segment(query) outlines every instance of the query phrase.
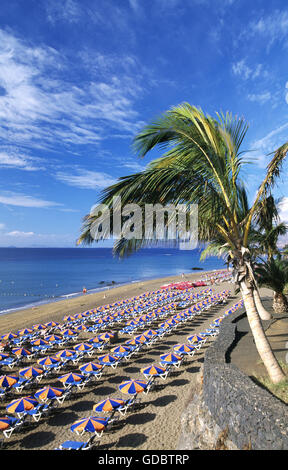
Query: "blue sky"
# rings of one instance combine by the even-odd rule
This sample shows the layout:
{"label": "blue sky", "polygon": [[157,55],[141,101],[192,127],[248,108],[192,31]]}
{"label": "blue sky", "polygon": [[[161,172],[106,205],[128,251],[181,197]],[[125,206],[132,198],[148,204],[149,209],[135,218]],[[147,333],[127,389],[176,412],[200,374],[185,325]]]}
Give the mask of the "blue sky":
{"label": "blue sky", "polygon": [[[2,0],[0,16],[0,246],[74,246],[80,231],[82,218],[96,201],[101,190],[119,177],[142,169],[153,156],[139,161],[131,151],[132,138],[144,124],[172,106],[187,101],[213,115],[217,111],[228,111],[246,118],[250,126],[243,148],[255,159],[244,176],[250,195],[254,195],[264,173],[269,153],[287,140],[288,118],[288,6],[285,0],[182,0],[40,0]],[[284,197],[281,215],[288,221],[288,190],[285,186],[287,171],[286,167],[275,195]]]}

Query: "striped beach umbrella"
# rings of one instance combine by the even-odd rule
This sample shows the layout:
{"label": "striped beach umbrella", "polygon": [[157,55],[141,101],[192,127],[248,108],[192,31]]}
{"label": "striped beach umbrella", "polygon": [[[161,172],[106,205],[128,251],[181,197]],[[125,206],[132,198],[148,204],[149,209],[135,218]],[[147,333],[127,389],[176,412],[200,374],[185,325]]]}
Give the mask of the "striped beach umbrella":
{"label": "striped beach umbrella", "polygon": [[100,363],[105,364],[110,364],[115,362],[119,360],[119,358],[115,356],[109,355],[111,354],[107,354],[102,356],[101,357],[100,355],[98,359]]}
{"label": "striped beach umbrella", "polygon": [[63,359],[75,356],[75,354],[76,354],[74,350],[65,349],[56,353],[55,356],[58,358]]}
{"label": "striped beach umbrella", "polygon": [[112,338],[114,337],[115,333],[110,332],[106,332],[104,333],[103,333],[99,335],[98,334],[98,338],[102,341],[108,341]]}
{"label": "striped beach umbrella", "polygon": [[44,369],[39,367],[29,366],[31,367],[24,368],[20,370],[19,371],[19,375],[23,377],[28,378],[36,377],[44,373]]}
{"label": "striped beach umbrella", "polygon": [[182,357],[179,355],[172,353],[167,353],[169,354],[162,355],[160,356],[161,362],[168,363],[176,363],[182,360]]}
{"label": "striped beach umbrella", "polygon": [[18,336],[17,334],[10,332],[8,333],[7,333],[1,336],[1,339],[6,341],[12,339],[17,338]]}
{"label": "striped beach umbrella", "polygon": [[195,351],[195,349],[194,347],[183,343],[184,344],[176,344],[173,348],[176,353],[183,354],[190,354]]}
{"label": "striped beach umbrella", "polygon": [[0,430],[3,431],[7,429],[13,424],[13,419],[15,418],[7,417],[0,417]]}
{"label": "striped beach umbrella", "polygon": [[19,377],[15,375],[2,375],[0,378],[0,388],[8,388],[10,387],[19,381]]}
{"label": "striped beach umbrella", "polygon": [[45,367],[49,367],[54,365],[55,364],[59,364],[60,360],[61,359],[55,356],[47,356],[43,358],[37,360],[37,363],[45,368]]}
{"label": "striped beach umbrella", "polygon": [[50,343],[48,341],[42,338],[38,338],[32,341],[31,340],[31,344],[34,346],[38,346],[47,345]]}
{"label": "striped beach umbrella", "polygon": [[6,410],[10,413],[21,413],[25,411],[32,410],[37,404],[38,406],[38,401],[34,398],[31,396],[26,396],[28,397],[23,397],[12,401],[11,403],[6,406]]}
{"label": "striped beach umbrella", "polygon": [[82,324],[77,326],[76,325],[75,330],[80,331],[86,331],[87,329],[88,328],[84,325]]}
{"label": "striped beach umbrella", "polygon": [[200,342],[204,341],[204,338],[199,335],[194,335],[187,337],[188,342],[193,344],[194,343],[196,344]]}
{"label": "striped beach umbrella", "polygon": [[75,321],[76,318],[75,317],[70,315],[67,315],[63,317],[63,321],[66,322]]}
{"label": "striped beach umbrella", "polygon": [[158,334],[157,333],[155,330],[151,329],[148,330],[143,332],[143,336],[144,335],[148,337],[152,337]]}
{"label": "striped beach umbrella", "polygon": [[63,336],[74,336],[80,334],[76,331],[78,330],[72,329],[66,328],[68,329],[66,329],[63,331],[62,332]]}
{"label": "striped beach umbrella", "polygon": [[0,361],[4,360],[10,357],[9,354],[4,353],[0,353]]}
{"label": "striped beach umbrella", "polygon": [[52,343],[59,341],[61,341],[63,339],[61,335],[53,334],[51,335],[45,336],[45,338],[44,339],[49,342]]}
{"label": "striped beach umbrella", "polygon": [[147,342],[148,338],[144,335],[143,334],[141,335],[135,336],[135,340],[137,340],[141,343],[143,343]]}
{"label": "striped beach umbrella", "polygon": [[131,351],[131,348],[130,347],[126,345],[126,346],[121,345],[116,347],[115,347],[111,349],[111,352],[116,353],[125,353]]}
{"label": "striped beach umbrella", "polygon": [[51,321],[46,323],[45,322],[45,326],[50,328],[54,328],[59,325],[59,322]]}
{"label": "striped beach umbrella", "polygon": [[33,354],[30,350],[23,348],[13,348],[12,351],[12,353],[18,356],[21,356],[26,357]]}
{"label": "striped beach umbrella", "polygon": [[158,376],[163,374],[167,371],[166,370],[165,368],[153,365],[150,366],[145,368],[140,369],[142,370],[140,371],[146,376]]}
{"label": "striped beach umbrella", "polygon": [[87,418],[79,419],[72,424],[70,428],[72,431],[78,434],[83,434],[84,432],[88,432],[95,433],[100,432],[104,430],[106,426],[108,421],[107,418],[97,417],[89,417]]}
{"label": "striped beach umbrella", "polygon": [[83,381],[84,375],[76,373],[68,373],[58,378],[62,383],[67,384],[73,383],[76,382],[81,382],[82,379]]}
{"label": "striped beach umbrella", "polygon": [[72,348],[75,349],[77,351],[91,351],[93,348],[90,344],[86,343],[80,343],[76,345]]}
{"label": "striped beach umbrella", "polygon": [[33,333],[33,329],[27,328],[26,328],[19,330],[18,333],[20,336],[29,335]]}
{"label": "striped beach umbrella", "polygon": [[103,368],[103,365],[94,362],[90,362],[80,366],[79,369],[82,373],[87,373],[85,374],[93,373],[99,371]]}
{"label": "striped beach umbrella", "polygon": [[93,406],[93,411],[100,412],[109,412],[114,410],[115,409],[116,409],[124,404],[124,401],[120,399],[106,399],[98,403]]}
{"label": "striped beach umbrella", "polygon": [[128,340],[125,341],[126,346],[127,345],[131,345],[134,346],[139,344],[143,344],[142,343],[139,339],[135,338],[132,339]]}
{"label": "striped beach umbrella", "polygon": [[119,386],[119,389],[122,393],[135,395],[135,394],[143,392],[146,388],[147,386],[147,382],[142,380],[137,380],[131,379],[127,381],[123,381]]}
{"label": "striped beach umbrella", "polygon": [[103,341],[99,340],[99,339],[96,335],[96,337],[91,338],[86,341],[89,343],[103,343]]}
{"label": "striped beach umbrella", "polygon": [[44,324],[34,324],[36,325],[32,325],[32,328],[35,330],[44,330],[48,327]]}
{"label": "striped beach umbrella", "polygon": [[46,386],[37,391],[34,395],[38,400],[45,401],[48,399],[54,399],[55,397],[59,397],[63,395],[64,389],[56,387]]}

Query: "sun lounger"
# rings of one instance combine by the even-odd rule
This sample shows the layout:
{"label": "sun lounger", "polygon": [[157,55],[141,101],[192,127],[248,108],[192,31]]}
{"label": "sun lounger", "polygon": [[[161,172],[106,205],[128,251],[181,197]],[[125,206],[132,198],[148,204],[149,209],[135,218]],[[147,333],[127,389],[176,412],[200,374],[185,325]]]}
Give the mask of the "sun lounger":
{"label": "sun lounger", "polygon": [[87,442],[83,442],[77,441],[68,440],[61,444],[59,444],[61,445],[57,448],[53,450],[89,450],[95,446],[95,445],[94,441],[96,436],[94,434]]}

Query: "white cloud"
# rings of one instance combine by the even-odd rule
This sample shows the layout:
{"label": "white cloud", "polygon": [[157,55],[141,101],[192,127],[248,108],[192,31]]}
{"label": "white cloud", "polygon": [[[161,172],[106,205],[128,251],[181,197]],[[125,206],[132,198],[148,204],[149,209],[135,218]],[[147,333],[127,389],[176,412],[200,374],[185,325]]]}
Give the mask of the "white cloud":
{"label": "white cloud", "polygon": [[247,65],[246,61],[247,60],[243,59],[239,61],[232,64],[232,73],[236,76],[238,76],[244,80],[248,80],[249,79],[253,80],[259,77],[263,77],[263,74],[266,75],[266,73],[263,69],[263,65],[261,64],[254,64],[253,66]]}
{"label": "white cloud", "polygon": [[247,95],[248,100],[252,102],[256,102],[259,104],[265,104],[266,102],[271,100],[271,93],[269,92],[264,92],[266,93],[252,94],[248,94],[248,97]]}
{"label": "white cloud", "polygon": [[28,171],[35,171],[40,169],[41,167],[35,165],[35,159],[31,157],[26,156],[19,154],[15,151],[13,153],[1,152],[0,150],[0,167],[15,168],[16,168]]}
{"label": "white cloud", "polygon": [[[134,104],[143,92],[141,84],[143,80],[137,62],[133,57],[125,56],[121,71],[121,57],[117,58],[117,76],[113,72],[116,61],[115,56],[98,56],[98,63],[93,62],[93,57],[98,51],[86,51],[85,61],[80,58],[79,67],[85,67],[86,79],[79,85],[71,84],[71,71],[75,66],[62,54],[48,46],[32,46],[24,40],[0,29],[0,117],[1,121],[0,138],[4,144],[33,149],[38,148],[57,151],[60,145],[65,145],[67,149],[77,145],[97,144],[116,130],[130,137],[142,124]],[[96,71],[106,63],[107,70],[103,70],[100,80]],[[95,67],[89,70],[89,63],[94,63]]]}
{"label": "white cloud", "polygon": [[16,237],[30,237],[35,235],[35,233],[33,232],[25,232],[16,230],[14,231],[9,232],[5,235],[9,236]]}
{"label": "white cloud", "polygon": [[249,154],[253,159],[257,161],[259,167],[266,168],[268,163],[271,158],[271,153],[273,152],[287,141],[287,133],[288,123],[286,123],[274,129],[264,136],[264,137],[253,142],[251,146],[251,155]]}
{"label": "white cloud", "polygon": [[59,203],[51,201],[36,198],[29,195],[22,194],[11,192],[6,192],[1,194],[0,195],[0,204],[10,205],[14,206],[32,208],[46,208],[50,207],[61,206]]}
{"label": "white cloud", "polygon": [[77,187],[83,189],[101,189],[113,184],[117,181],[115,180],[116,179],[105,173],[82,169],[78,169],[77,173],[71,174],[63,172],[59,172],[55,174],[56,179],[68,185]]}
{"label": "white cloud", "polygon": [[[268,52],[275,43],[284,43],[286,47],[288,43],[288,37],[287,33],[288,27],[288,11],[276,9],[270,15],[262,16],[257,20],[251,21],[242,36],[258,36],[266,41]],[[263,42],[263,47],[265,44]]]}

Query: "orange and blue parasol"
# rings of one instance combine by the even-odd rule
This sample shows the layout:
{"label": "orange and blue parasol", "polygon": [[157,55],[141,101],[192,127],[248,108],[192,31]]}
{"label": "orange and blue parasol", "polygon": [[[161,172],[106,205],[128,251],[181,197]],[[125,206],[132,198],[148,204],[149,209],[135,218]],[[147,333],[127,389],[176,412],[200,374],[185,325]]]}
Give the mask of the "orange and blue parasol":
{"label": "orange and blue parasol", "polygon": [[0,377],[0,388],[8,388],[10,387],[19,381],[19,377],[15,375],[4,375]]}
{"label": "orange and blue parasol", "polygon": [[93,411],[100,412],[109,412],[114,410],[118,408],[124,404],[124,401],[120,399],[106,399],[98,403],[93,406]]}
{"label": "orange and blue parasol", "polygon": [[31,396],[26,396],[28,397],[23,397],[12,401],[11,403],[6,406],[6,410],[11,413],[21,413],[25,411],[31,410],[40,403],[37,400]]}
{"label": "orange and blue parasol", "polygon": [[108,422],[108,418],[96,417],[87,417],[89,418],[80,419],[73,423],[70,429],[74,432],[78,434],[83,434],[84,432],[88,432],[95,433],[100,432],[104,430]]}
{"label": "orange and blue parasol", "polygon": [[131,379],[127,381],[123,381],[119,386],[119,390],[123,393],[136,395],[135,394],[143,392],[146,388],[147,386],[147,382],[142,380],[137,380]]}

